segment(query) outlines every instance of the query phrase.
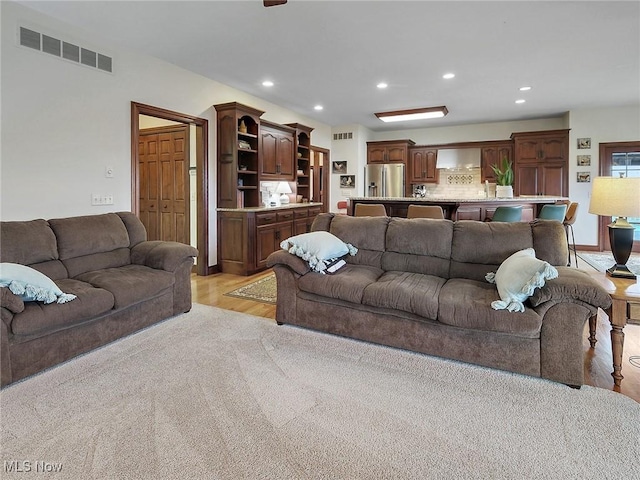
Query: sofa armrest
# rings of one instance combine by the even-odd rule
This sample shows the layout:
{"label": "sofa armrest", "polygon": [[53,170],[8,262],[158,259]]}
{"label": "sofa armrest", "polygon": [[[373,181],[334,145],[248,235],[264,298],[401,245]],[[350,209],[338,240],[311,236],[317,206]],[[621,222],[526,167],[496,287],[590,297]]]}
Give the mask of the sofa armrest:
{"label": "sofa armrest", "polygon": [[11,292],[8,288],[4,287],[0,287],[0,306],[15,314],[16,313],[21,313],[25,308],[24,301],[18,296]]}
{"label": "sofa armrest", "polygon": [[561,302],[569,302],[582,303],[605,310],[609,308],[612,303],[611,298],[604,288],[601,286],[585,272],[575,269],[567,267],[557,267],[558,273],[558,277],[547,281],[544,287],[536,289],[529,300],[532,306],[536,307],[548,301]]}
{"label": "sofa armrest", "polygon": [[292,270],[299,275],[304,275],[310,271],[308,263],[295,255],[283,250],[279,250],[270,254],[267,259],[267,266],[272,267],[276,265],[283,265],[288,266]]}
{"label": "sofa armrest", "polygon": [[146,266],[157,269],[173,272],[185,261],[197,256],[198,252],[194,247],[184,244],[176,242],[162,241],[144,241],[134,246],[131,250],[131,259],[132,263]]}

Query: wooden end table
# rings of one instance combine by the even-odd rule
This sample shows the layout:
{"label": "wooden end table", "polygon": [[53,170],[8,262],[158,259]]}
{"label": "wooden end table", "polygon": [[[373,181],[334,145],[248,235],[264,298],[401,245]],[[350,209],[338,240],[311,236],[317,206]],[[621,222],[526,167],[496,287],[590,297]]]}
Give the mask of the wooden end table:
{"label": "wooden end table", "polygon": [[[610,295],[612,299],[612,307],[606,312],[609,318],[612,328],[611,333],[611,337],[613,364],[613,370],[612,374],[615,386],[620,386],[623,377],[621,373],[622,367],[622,359],[624,340],[624,334],[623,329],[629,320],[640,321],[640,283],[636,280],[610,277],[601,272],[588,272]],[[595,334],[593,331],[590,337],[591,346],[595,347]]]}

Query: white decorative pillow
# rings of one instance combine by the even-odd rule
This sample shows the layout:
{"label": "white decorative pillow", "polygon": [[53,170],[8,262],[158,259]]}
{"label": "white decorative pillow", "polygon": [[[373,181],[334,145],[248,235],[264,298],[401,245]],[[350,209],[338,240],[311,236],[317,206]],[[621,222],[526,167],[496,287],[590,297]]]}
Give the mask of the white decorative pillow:
{"label": "white decorative pillow", "polygon": [[316,231],[291,237],[281,242],[281,248],[299,257],[308,262],[310,268],[316,272],[325,273],[328,263],[347,254],[355,255],[358,249],[350,244],[345,243],[332,234],[326,231]]}
{"label": "white decorative pillow", "polygon": [[501,300],[497,300],[491,303],[492,308],[496,310],[506,309],[512,312],[524,312],[525,308],[523,302],[534,293],[535,288],[544,286],[547,279],[552,279],[558,276],[558,270],[547,262],[537,259],[533,248],[529,248],[514,253],[501,264],[496,273],[490,272],[485,277],[488,282],[496,284]]}
{"label": "white decorative pillow", "polygon": [[47,304],[55,302],[60,303],[65,303],[77,298],[72,294],[64,294],[51,279],[34,269],[24,265],[11,263],[0,263],[0,287],[8,287],[11,292],[18,296],[24,301],[41,301]]}

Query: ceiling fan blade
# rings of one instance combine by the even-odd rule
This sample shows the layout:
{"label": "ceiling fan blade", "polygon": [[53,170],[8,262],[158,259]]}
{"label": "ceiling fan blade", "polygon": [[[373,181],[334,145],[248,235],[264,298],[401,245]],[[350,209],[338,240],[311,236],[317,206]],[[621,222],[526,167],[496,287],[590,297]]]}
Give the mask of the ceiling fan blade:
{"label": "ceiling fan blade", "polygon": [[287,3],[287,0],[263,0],[263,4],[265,7],[269,7],[273,6],[282,5]]}

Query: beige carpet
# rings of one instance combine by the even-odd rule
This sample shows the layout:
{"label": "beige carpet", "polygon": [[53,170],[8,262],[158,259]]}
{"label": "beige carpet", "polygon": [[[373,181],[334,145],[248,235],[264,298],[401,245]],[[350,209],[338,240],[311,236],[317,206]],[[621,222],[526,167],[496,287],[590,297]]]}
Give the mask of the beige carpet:
{"label": "beige carpet", "polygon": [[[618,393],[590,387],[577,390],[555,383],[405,352],[287,326],[280,327],[265,319],[194,304],[193,312],[170,320],[12,386],[0,392],[2,478],[129,479],[505,479],[534,478],[557,479],[640,479],[640,404]],[[61,464],[60,474],[35,472],[39,465]],[[30,461],[31,473],[16,473],[15,464]]]}
{"label": "beige carpet", "polygon": [[268,276],[227,293],[224,295],[247,299],[267,303],[275,304],[277,300],[277,284],[275,274],[272,274]]}

